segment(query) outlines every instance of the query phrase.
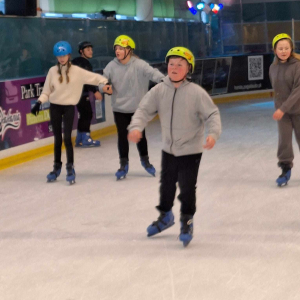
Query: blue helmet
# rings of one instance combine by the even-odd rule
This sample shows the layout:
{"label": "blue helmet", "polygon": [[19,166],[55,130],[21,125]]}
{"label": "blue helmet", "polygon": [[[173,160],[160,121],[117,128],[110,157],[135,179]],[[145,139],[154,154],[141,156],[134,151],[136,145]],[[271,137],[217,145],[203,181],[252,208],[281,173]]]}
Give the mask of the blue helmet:
{"label": "blue helmet", "polygon": [[67,55],[72,53],[72,48],[70,44],[68,42],[64,41],[60,41],[56,43],[53,48],[53,52],[54,56],[62,56]]}

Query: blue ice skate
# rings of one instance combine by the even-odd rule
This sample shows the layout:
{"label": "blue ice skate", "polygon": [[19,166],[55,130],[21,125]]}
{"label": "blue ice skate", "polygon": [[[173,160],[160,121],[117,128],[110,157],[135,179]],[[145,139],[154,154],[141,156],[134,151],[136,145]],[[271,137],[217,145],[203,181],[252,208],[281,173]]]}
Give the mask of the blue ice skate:
{"label": "blue ice skate", "polygon": [[82,147],[82,137],[83,133],[79,131],[77,131],[77,134],[75,142],[75,147]]}
{"label": "blue ice skate", "polygon": [[156,170],[152,164],[150,164],[149,159],[149,157],[147,156],[142,156],[141,159],[141,163],[142,165],[149,174],[155,177]]}
{"label": "blue ice skate", "polygon": [[92,139],[89,132],[86,132],[82,133],[82,146],[83,148],[98,147],[100,146],[100,141],[97,141]]}
{"label": "blue ice skate", "polygon": [[152,236],[159,233],[164,230],[165,230],[175,224],[174,221],[174,216],[171,210],[167,212],[160,211],[160,215],[157,220],[158,221],[154,221],[151,225],[149,225],[147,229],[148,235],[148,237]]}
{"label": "blue ice skate", "polygon": [[121,158],[120,161],[120,167],[116,173],[115,174],[116,178],[117,176],[117,180],[119,180],[123,178],[126,178],[126,176],[128,172],[129,169],[128,160],[127,158]]}
{"label": "blue ice skate", "polygon": [[287,185],[288,181],[290,180],[291,174],[291,169],[289,168],[283,168],[282,170],[282,174],[277,178],[276,182],[279,187],[281,187]]}
{"label": "blue ice skate", "polygon": [[73,164],[69,163],[67,164],[66,165],[67,174],[66,177],[66,181],[71,185],[75,183],[75,176],[76,178],[75,170],[73,166]]}
{"label": "blue ice skate", "polygon": [[180,222],[181,220],[181,228],[179,238],[181,242],[183,242],[184,247],[186,247],[191,241],[193,237],[193,216],[189,215],[186,215],[182,214],[181,217]]}
{"label": "blue ice skate", "polygon": [[50,172],[47,176],[47,182],[52,182],[56,180],[59,176],[61,172],[62,163],[54,163],[53,169],[54,170]]}

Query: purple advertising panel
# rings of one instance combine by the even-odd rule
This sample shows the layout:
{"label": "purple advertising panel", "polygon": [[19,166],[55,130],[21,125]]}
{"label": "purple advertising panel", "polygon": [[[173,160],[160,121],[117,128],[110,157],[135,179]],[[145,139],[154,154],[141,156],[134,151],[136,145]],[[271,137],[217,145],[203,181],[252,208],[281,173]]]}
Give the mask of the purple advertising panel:
{"label": "purple advertising panel", "polygon": [[[36,102],[42,91],[45,79],[45,77],[37,77],[39,78],[34,78],[10,81],[0,82],[0,151],[17,146],[53,136],[49,111],[50,103],[48,102],[42,105],[41,110],[38,116],[31,115],[31,109]],[[94,113],[93,116],[92,124],[100,123],[105,121],[105,101],[95,100],[94,96],[91,92],[89,96]],[[75,114],[73,129],[77,129],[78,113]]]}

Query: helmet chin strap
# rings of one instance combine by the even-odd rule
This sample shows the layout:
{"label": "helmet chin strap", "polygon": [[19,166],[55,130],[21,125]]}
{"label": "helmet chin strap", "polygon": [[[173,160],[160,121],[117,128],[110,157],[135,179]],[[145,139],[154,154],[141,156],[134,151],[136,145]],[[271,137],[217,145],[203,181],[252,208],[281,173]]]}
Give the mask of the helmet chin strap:
{"label": "helmet chin strap", "polygon": [[83,53],[82,52],[83,57],[87,59],[88,61],[89,58]]}
{"label": "helmet chin strap", "polygon": [[65,66],[70,62],[69,58],[68,61],[64,64],[62,64],[60,63],[61,66]]}
{"label": "helmet chin strap", "polygon": [[176,83],[178,83],[184,81],[186,79],[188,72],[182,79],[175,81],[170,78],[171,82]]}
{"label": "helmet chin strap", "polygon": [[184,81],[186,78],[186,76],[181,79],[182,80],[175,81],[171,79],[170,78],[171,82],[176,83],[178,83]]}
{"label": "helmet chin strap", "polygon": [[131,49],[127,54],[126,56],[125,52],[126,54],[126,50],[124,48],[124,55],[123,59],[119,59],[121,60],[125,60],[128,56],[131,51]]}
{"label": "helmet chin strap", "polygon": [[81,50],[81,57],[82,55],[85,59],[89,60],[89,58],[84,54],[84,50],[85,48]]}

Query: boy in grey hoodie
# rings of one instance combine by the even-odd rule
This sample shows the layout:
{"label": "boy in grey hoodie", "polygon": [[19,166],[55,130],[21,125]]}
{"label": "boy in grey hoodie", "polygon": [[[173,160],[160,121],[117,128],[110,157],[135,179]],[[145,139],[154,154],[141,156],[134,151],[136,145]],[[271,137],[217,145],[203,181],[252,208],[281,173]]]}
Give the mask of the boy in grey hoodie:
{"label": "boy in grey hoodie", "polygon": [[[118,146],[120,161],[120,168],[116,173],[117,180],[125,177],[128,171],[129,151],[129,146],[127,138],[128,133],[127,128],[130,123],[132,117],[137,108],[139,103],[143,96],[147,93],[149,85],[149,80],[156,82],[160,82],[165,76],[156,69],[152,68],[149,64],[144,61],[133,56],[133,51],[135,48],[135,42],[129,36],[123,35],[117,37],[114,43],[114,49],[117,57],[107,65],[104,70],[104,75],[112,84],[108,86],[101,85],[104,93],[112,94],[112,107],[115,121],[118,133]],[[143,136],[137,145],[142,165],[148,173],[155,176],[155,168],[149,163],[148,149],[145,131],[143,131]]]}
{"label": "boy in grey hoodie", "polygon": [[291,177],[291,169],[293,166],[294,152],[293,154],[292,135],[293,131],[295,132],[295,136],[299,147],[300,147],[300,55],[293,52],[293,44],[290,36],[282,32],[274,37],[272,44],[275,55],[274,61],[270,67],[269,74],[271,83],[274,90],[274,97],[276,110],[273,115],[273,119],[278,121],[278,132],[279,138],[277,155],[278,159],[278,166],[282,168],[282,173],[276,180],[278,186],[285,186]]}
{"label": "boy in grey hoodie", "polygon": [[[212,149],[221,133],[221,123],[219,111],[206,91],[199,86],[186,80],[187,73],[194,70],[195,62],[193,54],[189,49],[182,47],[174,47],[166,54],[166,62],[168,66],[168,75],[164,80],[149,91],[142,100],[128,128],[129,132],[128,139],[136,144],[142,136],[142,132],[150,120],[158,113],[160,118],[163,144],[160,195],[160,202],[157,208],[160,213],[158,220],[154,222],[147,228],[148,236],[154,235],[168,228],[174,224],[174,216],[172,211],[176,190],[177,181],[181,192],[178,198],[181,202],[181,231],[179,237],[185,247],[191,241],[193,234],[193,216],[196,210],[196,186],[199,167],[203,149]],[[204,133],[206,123],[208,132],[205,145],[203,145],[205,140]]]}

